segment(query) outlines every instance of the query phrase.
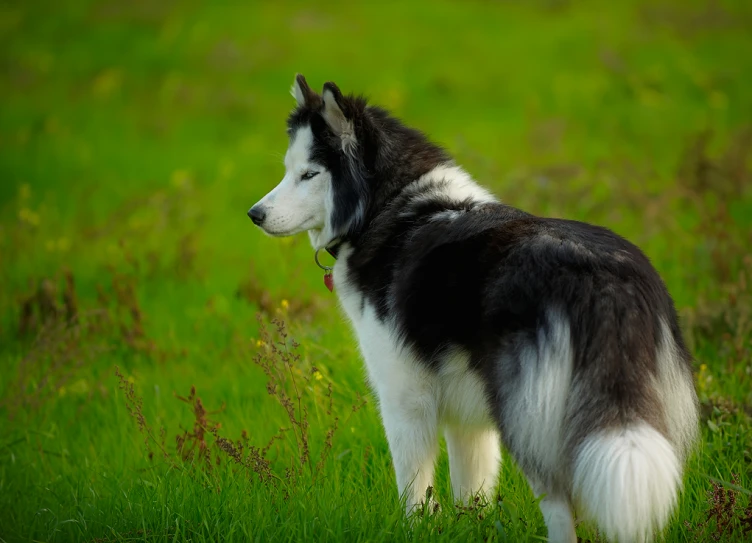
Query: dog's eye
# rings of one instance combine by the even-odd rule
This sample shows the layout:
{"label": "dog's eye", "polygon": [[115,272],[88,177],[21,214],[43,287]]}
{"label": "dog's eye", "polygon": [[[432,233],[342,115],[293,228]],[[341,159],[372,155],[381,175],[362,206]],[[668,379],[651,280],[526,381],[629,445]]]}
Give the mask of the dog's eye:
{"label": "dog's eye", "polygon": [[309,180],[319,174],[319,172],[310,171],[306,171],[301,177],[302,180]]}

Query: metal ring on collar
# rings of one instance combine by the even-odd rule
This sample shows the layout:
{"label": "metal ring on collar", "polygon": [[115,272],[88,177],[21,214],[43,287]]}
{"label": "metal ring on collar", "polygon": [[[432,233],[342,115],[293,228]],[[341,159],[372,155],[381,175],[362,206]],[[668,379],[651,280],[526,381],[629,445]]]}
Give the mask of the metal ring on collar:
{"label": "metal ring on collar", "polygon": [[318,253],[322,249],[320,248],[315,251],[315,252],[314,256],[316,264],[322,269],[328,272],[333,270],[333,268],[329,266],[322,265],[319,261],[318,257]]}

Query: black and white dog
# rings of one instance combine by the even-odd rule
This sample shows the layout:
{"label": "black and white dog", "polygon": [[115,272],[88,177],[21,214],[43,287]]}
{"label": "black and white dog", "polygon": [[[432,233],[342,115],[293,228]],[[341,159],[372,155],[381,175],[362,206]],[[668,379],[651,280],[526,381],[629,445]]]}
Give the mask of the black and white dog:
{"label": "black and white dog", "polygon": [[432,484],[440,430],[446,438],[454,498],[491,492],[498,481],[501,440],[522,468],[537,496],[552,542],[576,542],[572,510],[595,522],[605,535],[622,542],[647,541],[666,524],[677,501],[685,462],[696,438],[698,413],[690,356],[683,342],[671,296],[647,258],[637,247],[604,228],[567,220],[539,218],[499,202],[422,134],[358,97],[342,95],[336,84],[326,83],[320,96],[298,74],[291,91],[298,105],[288,118],[289,145],[282,182],[248,211],[251,219],[271,236],[289,236],[306,230],[315,249],[328,248],[337,258],[332,275],[341,305],[354,326],[372,386],[377,395],[400,491],[406,498],[408,511],[425,499],[427,487]]}

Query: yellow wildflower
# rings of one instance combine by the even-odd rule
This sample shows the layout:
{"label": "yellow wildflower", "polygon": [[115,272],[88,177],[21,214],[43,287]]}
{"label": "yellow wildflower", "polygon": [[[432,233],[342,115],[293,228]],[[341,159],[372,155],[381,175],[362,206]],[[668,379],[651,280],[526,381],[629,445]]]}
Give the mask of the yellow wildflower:
{"label": "yellow wildflower", "polygon": [[28,208],[25,207],[20,209],[18,214],[19,218],[22,222],[26,223],[32,226],[38,226],[40,221],[39,213],[36,213]]}
{"label": "yellow wildflower", "polygon": [[180,189],[185,187],[190,181],[191,176],[189,171],[182,169],[180,169],[173,172],[171,176],[171,184],[176,188]]}

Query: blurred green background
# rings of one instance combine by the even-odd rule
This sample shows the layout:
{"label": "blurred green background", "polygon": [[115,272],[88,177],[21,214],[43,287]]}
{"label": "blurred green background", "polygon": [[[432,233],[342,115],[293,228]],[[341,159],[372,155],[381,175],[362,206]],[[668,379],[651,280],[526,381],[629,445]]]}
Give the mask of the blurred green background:
{"label": "blurred green background", "polygon": [[[375,401],[368,395],[355,342],[315,264],[306,235],[280,241],[263,237],[244,213],[282,178],[286,116],[294,104],[288,90],[297,71],[316,89],[331,79],[345,92],[364,94],[448,148],[460,164],[504,201],[527,211],[603,224],[643,247],[674,295],[693,354],[703,410],[703,444],[688,469],[687,489],[667,540],[741,539],[752,485],[752,95],[752,3],[745,1],[576,2],[563,0],[435,2],[180,2],[128,1],[0,2],[0,514],[0,540],[285,540],[542,540],[546,533],[532,496],[510,459],[505,463],[500,499],[481,514],[444,508],[436,517],[414,525],[402,521]],[[299,378],[305,380],[311,448],[317,454],[329,451],[318,473],[305,472],[282,489],[262,484],[251,470],[225,462],[209,471],[181,452],[175,438],[195,423],[195,408],[173,398],[195,386],[205,405],[226,409],[213,416],[228,438],[247,430],[253,443],[264,445],[279,427],[295,426],[267,391],[264,372],[251,358],[266,348],[255,314],[284,318],[293,337],[300,342]],[[142,403],[142,411],[157,438],[164,427],[167,458],[151,460],[114,373],[116,364]],[[299,447],[289,432],[267,452],[273,470],[281,474],[298,460]],[[728,523],[711,513],[714,483],[738,501]],[[441,457],[437,482],[438,494],[448,496],[446,459]],[[584,524],[577,530],[584,541],[599,541],[596,531]],[[340,419],[328,443],[329,411]],[[224,458],[209,435],[210,454]],[[369,402],[353,414],[360,394]]]}

